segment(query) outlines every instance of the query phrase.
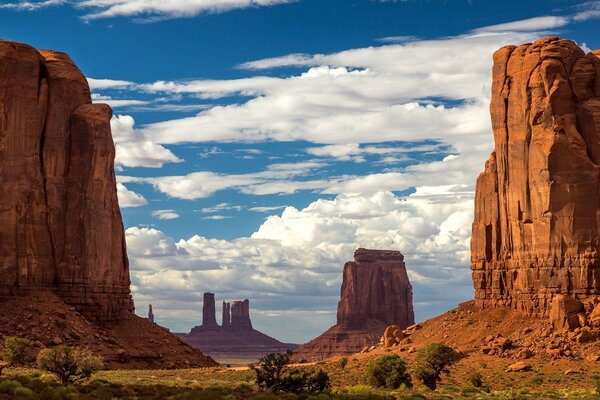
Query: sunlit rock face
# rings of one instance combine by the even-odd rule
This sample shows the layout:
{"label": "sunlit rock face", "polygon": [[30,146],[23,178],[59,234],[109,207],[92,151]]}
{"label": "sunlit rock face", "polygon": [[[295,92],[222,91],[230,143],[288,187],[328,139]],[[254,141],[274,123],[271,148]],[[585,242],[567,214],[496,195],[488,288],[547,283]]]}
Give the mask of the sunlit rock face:
{"label": "sunlit rock face", "polygon": [[131,311],[133,307],[129,286],[130,281],[123,226],[117,198],[113,163],[115,152],[110,129],[111,109],[107,105],[91,104],[90,91],[85,77],[66,54],[49,51],[39,51],[25,44],[0,41],[0,184],[2,191],[0,198],[0,296],[7,296],[25,293],[31,289],[50,288],[68,304],[74,307],[88,318],[100,322],[113,320],[123,311]]}
{"label": "sunlit rock face", "polygon": [[360,249],[355,250],[354,260],[345,264],[344,269],[340,301],[338,305],[337,324],[315,339],[299,347],[294,360],[317,360],[333,356],[360,352],[365,347],[376,345],[388,325],[397,325],[402,329],[414,324],[414,315],[412,299],[412,287],[409,280],[403,255],[399,251],[383,250]]}
{"label": "sunlit rock face", "polygon": [[549,37],[530,44],[503,47],[494,54],[491,111],[495,148],[477,181],[471,249],[471,263],[477,303],[480,307],[507,306],[521,310],[531,315],[543,316],[548,314],[552,297],[556,294],[566,294],[581,299],[600,293],[600,261],[598,257],[600,221],[600,50],[587,54],[572,41]]}

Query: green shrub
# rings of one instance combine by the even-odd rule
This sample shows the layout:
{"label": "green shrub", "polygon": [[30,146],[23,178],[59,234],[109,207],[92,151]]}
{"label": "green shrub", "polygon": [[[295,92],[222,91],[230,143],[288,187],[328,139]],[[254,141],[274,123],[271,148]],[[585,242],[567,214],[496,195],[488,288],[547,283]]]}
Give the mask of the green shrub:
{"label": "green shrub", "polygon": [[437,382],[441,381],[441,377],[442,373],[449,373],[449,366],[455,363],[461,358],[461,354],[457,352],[452,348],[441,343],[431,343],[426,347],[418,351],[415,362],[414,375],[418,379],[426,386],[434,391],[437,386]]}
{"label": "green shrub", "polygon": [[312,394],[320,393],[329,389],[329,377],[324,371],[320,370],[312,373],[308,371],[295,368],[289,368],[290,358],[291,352],[286,353],[272,353],[260,359],[257,366],[251,366],[256,375],[256,383],[261,389],[273,392]]}
{"label": "green shrub", "polygon": [[483,378],[481,373],[477,370],[472,370],[474,371],[471,371],[468,378],[470,383],[476,388],[479,388],[483,386]]}
{"label": "green shrub", "polygon": [[6,380],[0,382],[0,393],[12,395],[17,388],[22,387],[22,386],[18,381],[12,380]]}
{"label": "green shrub", "polygon": [[26,363],[28,354],[32,344],[30,340],[26,338],[17,337],[13,337],[15,336],[6,338],[4,343],[5,351],[3,355],[3,358],[9,366],[22,365]]}
{"label": "green shrub", "polygon": [[342,369],[346,369],[345,368],[348,362],[348,357],[343,357],[339,359],[337,365],[338,363],[338,367]]}
{"label": "green shrub", "polygon": [[384,387],[390,389],[398,389],[402,383],[408,387],[412,387],[411,378],[407,371],[407,365],[405,361],[401,359],[398,355],[391,354],[379,357],[371,362],[367,368],[366,372],[368,382],[372,385],[378,387]]}
{"label": "green shrub", "polygon": [[37,361],[38,368],[56,375],[61,383],[71,383],[91,377],[93,373],[103,368],[103,362],[102,358],[93,354],[88,350],[72,348],[66,345],[62,345],[51,349],[44,349],[38,354]]}

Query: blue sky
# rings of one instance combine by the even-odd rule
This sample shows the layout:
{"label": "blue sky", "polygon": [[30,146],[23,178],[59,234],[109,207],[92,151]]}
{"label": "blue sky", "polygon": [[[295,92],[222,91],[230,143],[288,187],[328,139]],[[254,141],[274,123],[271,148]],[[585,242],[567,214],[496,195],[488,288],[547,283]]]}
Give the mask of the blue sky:
{"label": "blue sky", "polygon": [[491,53],[502,45],[523,43],[552,34],[572,39],[585,49],[599,49],[600,2],[562,1],[506,1],[246,0],[172,0],[157,6],[149,0],[47,0],[22,2],[0,1],[2,38],[69,53],[88,78],[96,101],[112,104],[115,116],[112,125],[116,145],[120,201],[126,226],[135,302],[141,315],[152,302],[158,322],[176,331],[186,331],[200,321],[202,291],[214,291],[218,299],[250,298],[254,326],[282,340],[303,342],[317,335],[334,323],[343,265],[356,247],[389,248],[404,252],[414,289],[416,318],[422,321],[472,297],[469,264],[469,244],[474,182],[493,146],[488,113]]}

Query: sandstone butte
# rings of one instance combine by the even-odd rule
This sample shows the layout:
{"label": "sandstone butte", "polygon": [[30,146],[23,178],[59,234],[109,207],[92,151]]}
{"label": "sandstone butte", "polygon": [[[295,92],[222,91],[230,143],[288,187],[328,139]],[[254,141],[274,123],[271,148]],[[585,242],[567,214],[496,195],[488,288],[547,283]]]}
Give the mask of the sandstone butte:
{"label": "sandstone butte", "polygon": [[0,213],[0,295],[3,311],[0,321],[0,334],[29,336],[40,347],[62,343],[85,344],[104,355],[109,366],[164,367],[214,365],[213,361],[188,346],[162,328],[133,314],[133,303],[130,293],[130,278],[123,226],[117,198],[114,165],[115,150],[110,129],[111,109],[107,104],[92,104],[87,80],[66,54],[52,51],[39,51],[25,44],[0,41]]}
{"label": "sandstone butte", "polygon": [[414,315],[412,299],[412,287],[409,280],[403,256],[400,252],[387,250],[371,250],[359,248],[355,251],[354,260],[345,264],[343,274],[343,280],[337,314],[337,324],[315,339],[299,347],[294,359],[311,361],[339,355],[357,353],[365,348],[377,344],[387,326],[395,324],[402,329],[414,324]]}
{"label": "sandstone butte", "polygon": [[219,326],[216,321],[216,306],[214,293],[204,293],[203,304],[202,324],[191,329],[190,333],[177,333],[176,335],[195,348],[223,363],[251,363],[270,353],[281,353],[298,348],[296,344],[283,343],[253,328],[250,316],[250,303],[248,299],[235,301],[231,303],[223,301],[222,306],[222,322]]}
{"label": "sandstone butte", "polygon": [[[503,47],[494,54],[491,111],[495,148],[485,165],[485,170],[477,179],[471,251],[471,264],[476,304],[483,308],[502,306],[511,307],[532,316],[542,317],[563,315],[554,327],[560,328],[584,308],[568,299],[579,299],[590,310],[600,294],[600,51],[585,52],[572,41],[547,36],[531,44]],[[562,310],[551,311],[553,303]]]}

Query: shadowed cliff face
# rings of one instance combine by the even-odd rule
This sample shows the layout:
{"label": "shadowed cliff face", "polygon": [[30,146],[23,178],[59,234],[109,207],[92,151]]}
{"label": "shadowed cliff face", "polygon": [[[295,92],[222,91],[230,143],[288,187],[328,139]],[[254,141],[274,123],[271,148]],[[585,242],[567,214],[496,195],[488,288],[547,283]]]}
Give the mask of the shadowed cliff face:
{"label": "shadowed cliff face", "polygon": [[350,327],[361,327],[368,320],[379,320],[387,325],[395,324],[406,327],[414,323],[414,315],[412,299],[412,287],[409,281],[404,261],[404,257],[400,252],[362,249],[358,249],[355,253],[355,261],[346,263],[344,269],[341,297],[338,307],[337,319],[338,325]]}
{"label": "shadowed cliff face", "polygon": [[123,227],[117,197],[113,163],[115,152],[110,129],[111,110],[107,105],[91,104],[90,93],[86,79],[66,54],[49,51],[38,51],[27,45],[0,40],[0,184],[2,191],[0,198],[0,296],[24,294],[37,289],[50,289],[91,320],[102,322],[111,321],[123,311],[134,310],[129,288],[130,282]]}
{"label": "shadowed cliff face", "polygon": [[505,47],[494,53],[491,111],[495,148],[477,182],[471,250],[471,264],[477,304],[482,307],[509,306],[539,316],[547,314],[550,300],[555,293],[567,294],[582,298],[600,292],[600,261],[598,257],[600,222],[600,64],[598,50],[586,55],[573,41],[552,37],[541,39],[532,44]]}
{"label": "shadowed cliff face", "polygon": [[337,324],[318,337],[299,347],[294,357],[296,361],[303,360],[318,360],[337,355],[357,353],[364,348],[378,343],[387,326],[395,324],[405,328],[414,323],[414,314],[412,300],[412,288],[408,276],[403,256],[399,251],[361,249],[355,251],[354,260],[345,264],[344,269],[340,301],[338,305]]}

